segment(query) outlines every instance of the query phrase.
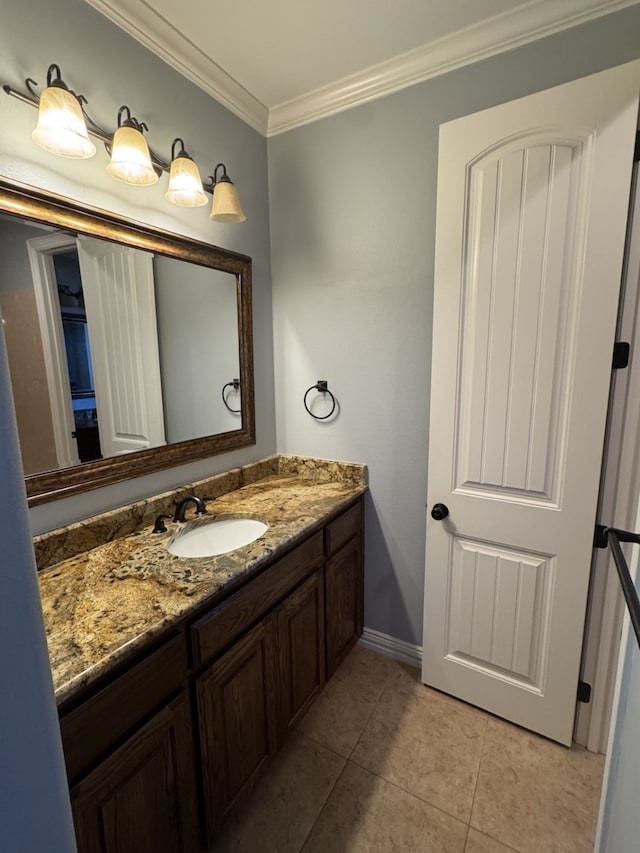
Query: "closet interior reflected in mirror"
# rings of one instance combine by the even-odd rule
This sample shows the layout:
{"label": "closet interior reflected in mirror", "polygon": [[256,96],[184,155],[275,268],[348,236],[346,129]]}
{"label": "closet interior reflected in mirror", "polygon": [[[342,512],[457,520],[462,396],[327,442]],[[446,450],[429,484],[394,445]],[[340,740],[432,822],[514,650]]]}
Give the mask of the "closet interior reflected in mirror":
{"label": "closet interior reflected in mirror", "polygon": [[[25,188],[0,183],[0,303],[29,501],[33,505],[255,442],[251,306],[251,259],[207,244],[152,229]],[[241,381],[226,392],[226,405],[221,390],[236,378]]]}

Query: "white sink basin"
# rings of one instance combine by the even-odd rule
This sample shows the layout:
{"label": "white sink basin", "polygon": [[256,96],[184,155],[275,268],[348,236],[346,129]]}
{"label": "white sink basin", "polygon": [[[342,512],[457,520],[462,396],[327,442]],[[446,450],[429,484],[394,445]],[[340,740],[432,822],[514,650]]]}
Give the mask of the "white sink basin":
{"label": "white sink basin", "polygon": [[219,555],[235,550],[254,541],[264,534],[269,527],[262,522],[251,519],[222,519],[179,531],[170,538],[166,547],[171,554],[182,557],[203,557]]}

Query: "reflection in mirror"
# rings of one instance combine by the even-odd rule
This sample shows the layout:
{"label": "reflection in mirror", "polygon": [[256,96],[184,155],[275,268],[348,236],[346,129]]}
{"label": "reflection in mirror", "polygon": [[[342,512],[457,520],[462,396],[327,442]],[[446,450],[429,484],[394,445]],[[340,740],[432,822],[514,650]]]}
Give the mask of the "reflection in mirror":
{"label": "reflection in mirror", "polygon": [[[240,426],[241,414],[232,415],[222,402],[221,390],[227,381],[239,373],[239,347],[235,280],[230,274],[156,255],[154,259],[154,270],[160,363],[164,405],[164,418],[167,442],[171,443],[236,429]],[[237,396],[235,408],[240,408]]]}
{"label": "reflection in mirror", "polygon": [[[33,219],[0,213],[0,302],[28,493],[32,504],[254,442],[249,259],[192,241],[120,222],[110,217],[52,201],[50,212],[17,191],[26,211],[34,211]],[[14,210],[12,192],[0,184],[0,210]],[[241,383],[233,388],[226,406],[221,391],[226,384],[239,375]]]}
{"label": "reflection in mirror", "polygon": [[[238,329],[235,278],[231,274],[86,236],[72,234],[3,216],[0,220],[0,309],[3,315],[25,474],[31,474],[236,429],[241,425],[224,405],[219,392],[229,377],[239,373]],[[33,419],[33,406],[52,416]]]}

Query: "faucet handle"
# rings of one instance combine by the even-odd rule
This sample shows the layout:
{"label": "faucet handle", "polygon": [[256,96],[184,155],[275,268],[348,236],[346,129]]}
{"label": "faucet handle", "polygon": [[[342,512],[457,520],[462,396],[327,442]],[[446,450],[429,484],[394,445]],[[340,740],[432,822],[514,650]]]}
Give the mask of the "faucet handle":
{"label": "faucet handle", "polygon": [[173,519],[171,515],[161,514],[156,517],[152,533],[164,533],[168,531],[164,523],[165,519],[169,520]]}

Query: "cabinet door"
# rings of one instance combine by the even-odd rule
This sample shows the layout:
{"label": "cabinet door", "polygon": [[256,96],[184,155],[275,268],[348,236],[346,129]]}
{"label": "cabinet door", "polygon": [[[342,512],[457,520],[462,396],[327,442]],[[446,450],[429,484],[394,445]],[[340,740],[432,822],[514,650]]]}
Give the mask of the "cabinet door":
{"label": "cabinet door", "polygon": [[262,769],[268,758],[276,750],[275,675],[273,621],[271,616],[251,631],[197,680],[197,693],[208,839],[210,844],[219,831],[225,816],[238,798],[249,788]]}
{"label": "cabinet door", "polygon": [[356,536],[340,549],[326,564],[326,596],[327,678],[331,677],[344,657],[355,643],[362,632],[363,620],[363,564],[360,537]]}
{"label": "cabinet door", "polygon": [[310,577],[281,604],[275,615],[276,622],[279,675],[279,696],[280,738],[284,738],[288,730],[307,709],[321,691],[325,683],[324,601],[323,574],[320,568]]}
{"label": "cabinet door", "polygon": [[187,694],[183,693],[156,715],[141,729],[71,790],[71,797],[79,853],[190,853],[202,849],[198,837],[195,773],[190,711]]}

